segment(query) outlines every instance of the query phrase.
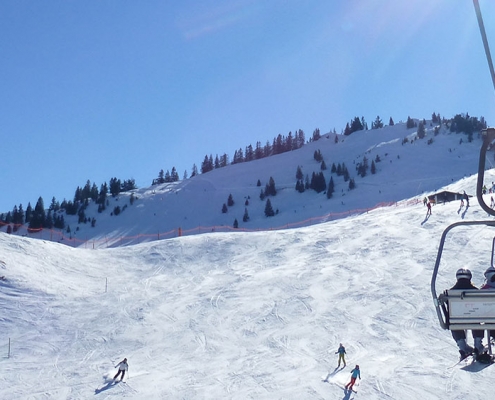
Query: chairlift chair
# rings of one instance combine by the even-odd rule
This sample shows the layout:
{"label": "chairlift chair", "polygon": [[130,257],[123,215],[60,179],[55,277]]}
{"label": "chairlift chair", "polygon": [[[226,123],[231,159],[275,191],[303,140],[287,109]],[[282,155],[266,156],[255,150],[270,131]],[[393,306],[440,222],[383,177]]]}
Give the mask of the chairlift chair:
{"label": "chairlift chair", "polygon": [[[444,231],[441,238],[431,282],[431,291],[440,326],[447,330],[486,330],[489,354],[492,355],[492,351],[489,330],[495,331],[495,290],[488,289],[480,290],[446,290],[438,296],[436,292],[436,280],[447,234],[453,229],[460,226],[472,226],[483,225],[495,228],[495,220],[488,220],[484,221],[463,221],[454,223],[448,226]],[[490,216],[495,216],[495,211],[485,204],[482,193],[484,178],[486,152],[489,146],[495,139],[495,128],[489,128],[482,131],[483,141],[480,153],[476,194],[480,205]],[[492,242],[491,265],[494,266],[495,244],[495,236]]]}

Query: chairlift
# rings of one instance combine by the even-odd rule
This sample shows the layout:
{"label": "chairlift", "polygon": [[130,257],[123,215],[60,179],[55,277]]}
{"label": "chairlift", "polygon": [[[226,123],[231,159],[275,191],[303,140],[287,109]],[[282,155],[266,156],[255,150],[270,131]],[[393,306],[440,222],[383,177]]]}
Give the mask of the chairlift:
{"label": "chairlift", "polygon": [[[479,221],[464,221],[453,223],[444,230],[441,238],[431,282],[431,291],[440,326],[447,330],[482,330],[486,331],[489,355],[492,355],[490,336],[490,330],[495,331],[495,289],[471,290],[458,289],[454,290],[446,290],[438,296],[436,290],[436,281],[443,250],[447,235],[451,230],[460,226],[475,226],[484,225],[490,227],[495,227],[495,220],[481,220]],[[482,131],[483,141],[480,153],[476,193],[480,205],[490,216],[495,216],[495,210],[486,205],[483,198],[482,189],[484,180],[485,158],[488,147],[495,139],[495,128],[489,128]],[[491,266],[495,267],[494,263],[495,253],[495,235],[492,242],[491,259]]]}
{"label": "chairlift", "polygon": [[[488,220],[484,221],[463,221],[452,224],[446,228],[442,235],[432,276],[431,285],[431,292],[441,328],[453,331],[458,330],[477,329],[486,331],[488,350],[493,363],[490,330],[495,333],[495,290],[491,289],[475,290],[446,290],[438,296],[436,292],[436,280],[446,237],[451,230],[460,226],[470,226],[483,225],[495,228],[495,220]],[[476,192],[480,207],[491,216],[495,216],[495,211],[484,202],[482,190],[484,183],[485,160],[487,149],[495,141],[495,128],[489,128],[482,131],[483,140],[480,152]],[[473,0],[476,15],[493,84],[495,89],[495,69],[492,61],[482,17],[481,11],[478,0]],[[492,242],[491,265],[494,268],[495,241],[495,236]]]}

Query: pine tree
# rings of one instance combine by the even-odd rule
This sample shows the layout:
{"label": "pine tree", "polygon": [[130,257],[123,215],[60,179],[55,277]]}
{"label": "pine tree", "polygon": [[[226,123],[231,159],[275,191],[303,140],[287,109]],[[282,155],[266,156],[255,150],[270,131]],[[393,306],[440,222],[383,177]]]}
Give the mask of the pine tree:
{"label": "pine tree", "polygon": [[213,165],[212,156],[208,157],[208,155],[205,155],[205,157],[201,166],[201,173],[204,174],[212,170],[213,169]]}
{"label": "pine tree", "polygon": [[305,143],[305,135],[303,130],[299,129],[297,135],[297,146],[298,148],[302,147]]}
{"label": "pine tree", "polygon": [[333,196],[334,190],[334,182],[332,177],[330,177],[330,180],[328,184],[327,191],[327,198],[329,199]]}
{"label": "pine tree", "polygon": [[347,136],[351,134],[352,133],[351,129],[349,125],[349,123],[347,123],[345,128],[344,131],[344,135]]}
{"label": "pine tree", "polygon": [[296,175],[296,180],[302,180],[303,178],[303,173],[301,167],[302,166],[297,166]]}
{"label": "pine tree", "polygon": [[246,162],[250,162],[250,161],[254,160],[254,152],[251,144],[247,146],[245,150],[245,160]]}
{"label": "pine tree", "polygon": [[274,216],[275,214],[273,209],[269,197],[266,202],[265,208],[264,213],[265,211],[265,216],[268,217]]}
{"label": "pine tree", "polygon": [[228,209],[227,205],[224,203],[223,202],[222,211],[221,209],[222,213],[227,213]]}
{"label": "pine tree", "polygon": [[423,122],[421,121],[418,126],[417,135],[419,139],[423,139],[425,137],[426,133],[425,126]]}
{"label": "pine tree", "polygon": [[113,196],[111,197],[115,197],[120,193],[121,189],[121,181],[115,177],[113,178],[111,178],[109,182],[109,186],[110,194]]}
{"label": "pine tree", "polygon": [[81,207],[78,212],[78,222],[79,224],[83,222],[86,216],[85,217],[85,212],[83,207]]}
{"label": "pine tree", "polygon": [[306,174],[304,188],[307,189],[305,190],[310,189],[310,182],[308,174]]}
{"label": "pine tree", "polygon": [[42,228],[43,227],[45,223],[46,215],[44,207],[44,203],[42,197],[39,197],[34,210],[33,213],[32,217],[30,220],[29,224],[29,228],[36,229]]}
{"label": "pine tree", "polygon": [[243,217],[243,222],[248,222],[250,218],[248,212],[247,208],[245,208],[245,211]]}
{"label": "pine tree", "polygon": [[376,172],[376,168],[374,160],[372,160],[371,167],[370,171],[372,172],[370,173],[374,175]]}
{"label": "pine tree", "polygon": [[347,167],[346,168],[344,164],[342,175],[344,179],[345,183],[346,182],[350,179],[350,175],[348,170]]}
{"label": "pine tree", "polygon": [[238,228],[238,223],[237,219],[235,219],[233,224],[233,228],[236,229]]}
{"label": "pine tree", "polygon": [[389,122],[389,126],[394,126],[394,122],[392,118],[393,117],[390,117]]}
{"label": "pine tree", "polygon": [[234,201],[232,195],[233,194],[229,194],[228,201],[227,200],[227,205],[230,207],[234,205]]}
{"label": "pine tree", "polygon": [[364,121],[364,116],[362,120],[359,119],[359,117],[355,117],[350,126],[351,133],[365,129],[364,128],[364,123],[361,121]]}
{"label": "pine tree", "polygon": [[87,199],[91,197],[91,185],[90,180],[87,180],[87,181],[83,189],[82,190],[82,200]]}
{"label": "pine tree", "polygon": [[407,129],[408,129],[416,127],[416,123],[413,119],[408,116],[406,124]]}
{"label": "pine tree", "polygon": [[295,189],[300,193],[303,193],[305,190],[305,186],[302,180],[297,180]]}
{"label": "pine tree", "polygon": [[198,175],[198,170],[196,164],[193,164],[192,168],[191,177],[191,178],[197,175]]}
{"label": "pine tree", "polygon": [[179,181],[179,176],[177,171],[175,167],[172,167],[171,174],[171,180],[172,182],[176,182]]}
{"label": "pine tree", "polygon": [[326,190],[326,180],[325,180],[323,172],[319,172],[318,174],[315,174],[314,190],[318,193],[319,193]]}
{"label": "pine tree", "polygon": [[314,151],[314,158],[317,162],[321,162],[323,159],[323,157],[320,150],[319,149]]}
{"label": "pine tree", "polygon": [[158,177],[156,181],[157,184],[160,184],[165,183],[165,174],[163,169],[162,168],[159,172]]}
{"label": "pine tree", "polygon": [[375,120],[372,124],[372,129],[376,129],[383,128],[383,123],[379,116],[377,116]]}
{"label": "pine tree", "polygon": [[99,204],[102,206],[102,210],[105,210],[106,206],[105,205],[108,192],[108,188],[107,183],[101,184],[99,196],[97,202]]}
{"label": "pine tree", "polygon": [[26,209],[25,216],[25,222],[28,223],[31,221],[33,214],[33,210],[31,205],[29,201]]}
{"label": "pine tree", "polygon": [[275,196],[277,193],[277,191],[275,187],[275,183],[273,177],[270,177],[269,182],[266,186],[265,190],[265,194],[266,196],[270,195],[271,196]]}
{"label": "pine tree", "polygon": [[[95,183],[93,183],[91,190],[90,196],[93,201],[96,202],[98,198],[99,194],[99,192],[97,187]],[[54,211],[56,211],[55,209]]]}

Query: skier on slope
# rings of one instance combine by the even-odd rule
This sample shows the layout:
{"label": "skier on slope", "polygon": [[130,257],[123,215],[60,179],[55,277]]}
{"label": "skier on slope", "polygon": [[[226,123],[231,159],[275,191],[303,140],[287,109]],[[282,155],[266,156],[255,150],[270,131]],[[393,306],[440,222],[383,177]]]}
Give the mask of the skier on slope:
{"label": "skier on slope", "polygon": [[[478,354],[483,352],[484,348],[482,341],[484,334],[483,330],[472,330],[472,334],[474,341],[475,348],[474,349],[466,343],[466,330],[451,330],[452,336],[458,346],[461,360],[473,353]],[[457,283],[449,290],[464,289],[478,290],[478,288],[471,283],[472,274],[470,270],[466,268],[461,268],[456,273]]]}
{"label": "skier on slope", "polygon": [[122,375],[120,380],[123,380],[125,373],[128,369],[128,367],[127,358],[124,358],[123,360],[116,365],[115,366],[116,369],[118,367],[119,369],[117,373],[113,378],[115,381],[122,372]]}
{"label": "skier on slope", "polygon": [[353,387],[358,376],[361,381],[359,365],[356,365],[354,369],[351,370],[351,378],[350,382],[345,386],[346,391],[348,389],[353,390]]}
{"label": "skier on slope", "polygon": [[431,208],[431,204],[429,201],[427,204],[427,211],[426,216],[428,216],[432,214]]}
{"label": "skier on slope", "polygon": [[344,368],[346,365],[345,357],[346,351],[344,346],[343,346],[341,342],[337,351],[335,354],[339,354],[338,361],[338,367],[340,367],[340,364],[342,360]]}

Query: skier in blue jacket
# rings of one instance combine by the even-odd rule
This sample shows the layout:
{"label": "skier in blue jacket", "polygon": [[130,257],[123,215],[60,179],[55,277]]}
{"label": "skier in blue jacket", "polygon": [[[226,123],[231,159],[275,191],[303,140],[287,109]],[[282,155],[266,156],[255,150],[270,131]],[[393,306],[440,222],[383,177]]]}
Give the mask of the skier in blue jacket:
{"label": "skier in blue jacket", "polygon": [[361,380],[360,373],[359,365],[356,365],[354,369],[352,370],[351,371],[351,379],[349,383],[345,386],[346,390],[348,389],[352,390],[356,380],[359,376],[360,381]]}

